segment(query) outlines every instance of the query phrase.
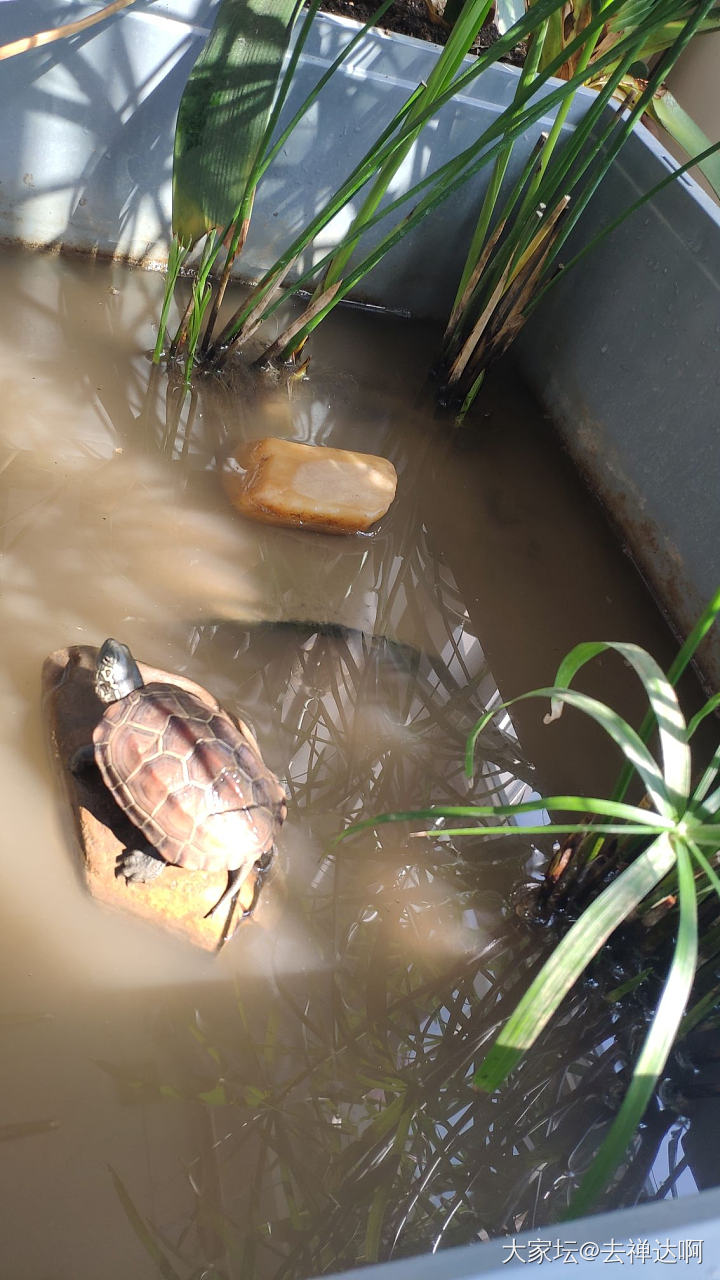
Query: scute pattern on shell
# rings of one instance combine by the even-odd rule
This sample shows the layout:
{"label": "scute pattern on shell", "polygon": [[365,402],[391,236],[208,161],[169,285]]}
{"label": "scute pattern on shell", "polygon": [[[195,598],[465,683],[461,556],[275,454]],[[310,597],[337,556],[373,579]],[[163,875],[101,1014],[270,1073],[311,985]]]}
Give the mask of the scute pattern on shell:
{"label": "scute pattern on shell", "polygon": [[254,745],[225,711],[210,708],[191,692],[169,684],[149,683],[108,706],[94,732],[95,754],[103,779],[119,804],[165,861],[193,870],[230,870],[251,865],[271,847],[287,812],[286,797],[278,779],[265,765]]}

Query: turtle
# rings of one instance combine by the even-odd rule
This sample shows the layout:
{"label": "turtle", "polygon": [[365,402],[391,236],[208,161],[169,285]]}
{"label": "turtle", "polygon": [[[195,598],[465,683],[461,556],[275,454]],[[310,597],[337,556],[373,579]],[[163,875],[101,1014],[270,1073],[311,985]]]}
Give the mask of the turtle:
{"label": "turtle", "polygon": [[210,706],[194,693],[168,681],[145,682],[128,646],[109,637],[98,651],[93,687],[106,709],[93,731],[91,754],[110,793],[144,838],[145,848],[128,849],[119,857],[117,871],[132,883],[153,880],[169,863],[187,870],[228,871],[228,886],[207,916],[213,915],[234,899],[254,866],[258,873],[252,902],[242,916],[252,913],[266,871],[274,852],[275,838],[287,815],[287,798],[279,779],[264,764],[258,744],[248,728],[222,708]]}

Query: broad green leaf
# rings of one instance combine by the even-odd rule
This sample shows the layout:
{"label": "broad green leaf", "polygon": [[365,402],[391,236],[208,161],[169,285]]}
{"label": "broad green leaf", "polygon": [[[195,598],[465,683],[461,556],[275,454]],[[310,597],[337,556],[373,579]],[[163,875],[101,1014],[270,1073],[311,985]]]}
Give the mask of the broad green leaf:
{"label": "broad green leaf", "polygon": [[589,1210],[621,1161],[634,1132],[641,1120],[675,1040],[691,991],[696,969],[698,943],[697,906],[692,866],[688,850],[678,841],[677,859],[680,912],[679,928],[673,958],[663,991],[640,1054],[634,1068],[631,1082],[623,1100],[620,1110],[570,1205],[571,1216],[580,1216]]}
{"label": "broad green leaf", "polygon": [[557,946],[516,1007],[474,1077],[474,1085],[488,1092],[496,1090],[539,1036],[570,989],[611,934],[621,925],[628,915],[674,866],[676,857],[668,835],[663,833],[613,881],[582,914]]}
{"label": "broad green leaf", "polygon": [[173,173],[173,231],[184,246],[193,245],[212,228],[227,228],[251,194],[246,190],[262,145],[292,28],[300,8],[299,0],[222,0],[211,34],[191,73],[181,100],[176,128]]}
{"label": "broad green leaf", "polygon": [[[664,88],[655,94],[651,102],[650,112],[689,156],[697,156],[711,145],[711,140],[668,90]],[[715,154],[700,162],[698,166],[716,194],[720,196],[720,155]]]}

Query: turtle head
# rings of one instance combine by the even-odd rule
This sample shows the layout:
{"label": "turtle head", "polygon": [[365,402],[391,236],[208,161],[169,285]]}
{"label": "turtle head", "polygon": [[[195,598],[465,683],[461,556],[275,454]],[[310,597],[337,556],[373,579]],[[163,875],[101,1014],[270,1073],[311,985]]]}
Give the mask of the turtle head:
{"label": "turtle head", "polygon": [[102,702],[111,703],[122,699],[135,689],[142,687],[144,682],[129,647],[109,637],[104,643],[98,653],[94,680],[95,692]]}

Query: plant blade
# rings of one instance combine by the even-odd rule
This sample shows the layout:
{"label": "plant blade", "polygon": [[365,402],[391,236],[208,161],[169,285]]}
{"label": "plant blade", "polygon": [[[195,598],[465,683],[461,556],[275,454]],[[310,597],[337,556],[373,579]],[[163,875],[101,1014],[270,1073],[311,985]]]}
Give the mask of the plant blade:
{"label": "plant blade", "polygon": [[[474,818],[512,816],[539,812],[543,810],[578,813],[584,816],[588,814],[617,818],[640,826],[645,833],[653,833],[663,829],[671,829],[673,823],[647,809],[601,798],[581,796],[538,796],[532,800],[502,805],[469,805],[465,806],[437,805],[421,809],[384,813],[352,823],[334,839],[336,843],[360,832],[383,824],[404,821],[436,820],[442,817],[461,817]],[[480,825],[475,829],[480,833],[486,833],[486,827]],[[504,830],[517,832],[518,827],[508,826]],[[523,823],[522,832],[528,831],[527,826]]]}
{"label": "plant blade", "polygon": [[574,1216],[582,1215],[592,1206],[621,1161],[634,1132],[641,1120],[675,1040],[690,994],[695,974],[698,945],[697,904],[692,866],[688,850],[679,842],[677,849],[677,858],[680,911],[678,934],[672,962],[661,997],[633,1072],[633,1077],[618,1114],[571,1203],[569,1212]]}
{"label": "plant blade", "polygon": [[674,866],[676,857],[668,836],[663,833],[619,876],[613,881],[583,913],[557,946],[516,1007],[474,1077],[474,1085],[487,1092],[496,1090],[536,1040],[569,990],[607,939],[637,905]]}
{"label": "plant blade", "polygon": [[466,754],[466,772],[472,777],[473,755],[477,738],[491,717],[510,706],[530,698],[549,698],[552,710],[546,721],[557,718],[560,706],[566,704],[584,712],[604,729],[621,750],[628,764],[637,771],[658,812],[666,816],[674,816],[674,805],[663,776],[657,764],[635,730],[613,709],[596,699],[570,689],[563,685],[557,684],[550,687],[541,688],[519,696],[493,708],[480,719],[469,735]]}
{"label": "plant blade", "polygon": [[[711,140],[668,90],[664,87],[654,95],[651,104],[651,113],[655,118],[689,156],[697,156],[711,146]],[[698,166],[717,195],[720,196],[720,156],[716,153],[699,162]]]}
{"label": "plant blade", "polygon": [[165,1254],[158,1244],[152,1232],[138,1211],[123,1182],[112,1166],[108,1166],[115,1190],[135,1234],[141,1244],[156,1267],[163,1280],[182,1280],[177,1271],[172,1267]]}
{"label": "plant blade", "polygon": [[[655,660],[639,646],[620,642],[591,642],[578,645],[566,655],[558,669],[555,683],[561,687],[568,685],[580,669],[592,658],[610,649],[616,652],[631,665],[642,682],[658,728],[663,759],[663,775],[667,791],[671,793],[677,810],[683,810],[690,790],[690,752],[687,743],[687,727],[673,686]],[[562,709],[559,704],[552,707],[550,719],[556,718]]]}

